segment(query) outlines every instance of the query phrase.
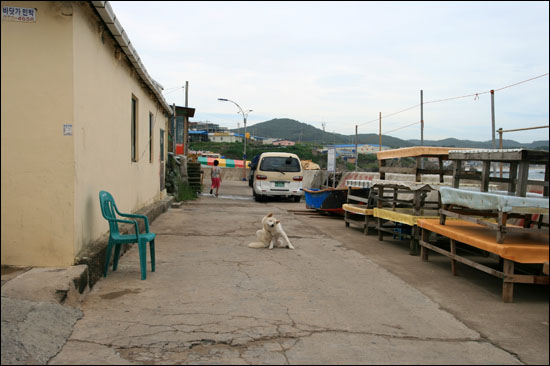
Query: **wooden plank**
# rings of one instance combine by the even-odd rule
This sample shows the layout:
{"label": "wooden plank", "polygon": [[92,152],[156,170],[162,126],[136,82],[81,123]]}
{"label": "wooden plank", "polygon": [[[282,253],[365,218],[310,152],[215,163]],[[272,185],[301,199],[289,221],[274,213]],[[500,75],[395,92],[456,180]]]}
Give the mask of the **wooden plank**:
{"label": "wooden plank", "polygon": [[[462,172],[454,174],[454,177],[458,179],[477,180],[481,180],[481,172],[473,171],[462,171]],[[459,187],[454,187],[457,188]]]}
{"label": "wooden plank", "polygon": [[419,242],[421,246],[424,246],[432,250],[455,260],[462,263],[470,266],[477,269],[494,276],[502,279],[505,275],[501,272],[491,268],[470,260],[451,253],[450,252],[421,240],[420,242]]}
{"label": "wooden plank", "polygon": [[487,227],[494,230],[499,230],[499,225],[497,224],[478,219],[465,215],[461,215],[448,210],[440,209],[439,211],[441,215],[443,215],[460,219],[467,221]]}
{"label": "wooden plank", "polygon": [[[421,259],[424,261],[428,261],[429,254],[429,250],[424,246],[421,245],[420,247],[421,251]],[[421,235],[421,241],[428,242],[429,238],[430,231],[425,229],[420,229],[422,230]]]}
{"label": "wooden plank", "polygon": [[368,198],[361,197],[348,194],[348,204],[350,200],[351,200],[359,202],[368,203]]}
{"label": "wooden plank", "polygon": [[518,162],[510,162],[509,174],[509,178],[510,180],[508,183],[508,193],[511,193],[509,194],[515,193],[516,189],[517,182],[518,166]]}
{"label": "wooden plank", "polygon": [[550,183],[548,181],[532,180],[527,180],[527,184],[530,185],[534,185],[548,187],[550,186]]}
{"label": "wooden plank", "polygon": [[[545,171],[545,178],[544,178],[546,182],[550,181],[550,166],[547,162],[546,164]],[[543,189],[543,196],[545,197],[549,197],[549,193],[550,187],[545,185]]]}
{"label": "wooden plank", "polygon": [[550,277],[546,276],[526,275],[521,275],[516,274],[512,275],[505,275],[503,279],[507,282],[515,283],[538,284],[546,285],[550,284]]}
{"label": "wooden plank", "polygon": [[422,158],[423,157],[420,156],[416,157],[415,176],[415,181],[417,182],[421,182],[421,175],[420,171],[419,171],[422,166]]}
{"label": "wooden plank", "polygon": [[382,173],[388,173],[407,174],[416,174],[416,168],[398,167],[379,167],[379,172]]}
{"label": "wooden plank", "polygon": [[504,259],[503,266],[503,272],[504,274],[502,292],[502,298],[505,303],[513,302],[513,295],[514,283],[506,281],[506,277],[513,276],[514,272],[514,262],[508,259]]}
{"label": "wooden plank", "polygon": [[487,192],[489,187],[489,178],[490,174],[491,162],[489,161],[483,161],[483,164],[481,178],[481,191],[483,192]]}
{"label": "wooden plank", "polygon": [[501,161],[505,162],[508,161],[519,161],[523,160],[523,154],[519,151],[481,151],[479,152],[455,152],[449,153],[448,159],[452,160],[456,159],[467,160],[476,160]]}
{"label": "wooden plank", "polygon": [[[450,246],[451,254],[456,255],[456,241],[452,239],[450,241]],[[456,261],[455,259],[451,259],[451,270],[453,275],[456,276]]]}
{"label": "wooden plank", "polygon": [[447,158],[448,154],[450,150],[468,150],[463,148],[436,147],[429,147],[423,146],[421,147],[411,147],[388,150],[381,151],[377,152],[377,159],[380,160],[407,157],[436,157],[441,156]]}
{"label": "wooden plank", "polygon": [[517,179],[516,194],[514,195],[521,197],[525,197],[526,195],[529,166],[529,162],[528,162],[523,161],[519,163],[519,170]]}

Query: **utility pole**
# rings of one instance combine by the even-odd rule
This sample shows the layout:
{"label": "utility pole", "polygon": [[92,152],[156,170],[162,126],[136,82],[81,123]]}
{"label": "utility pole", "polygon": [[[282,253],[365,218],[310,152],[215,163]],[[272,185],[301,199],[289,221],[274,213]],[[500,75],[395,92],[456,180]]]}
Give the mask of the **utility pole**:
{"label": "utility pole", "polygon": [[[188,123],[188,118],[187,111],[184,117],[184,155],[187,156],[188,154],[188,137],[189,139],[188,127],[189,121]],[[187,109],[188,105],[188,89],[189,91],[188,85],[188,81],[186,81],[185,88],[185,106]]]}
{"label": "utility pole", "polygon": [[421,146],[424,146],[424,142],[423,144],[424,138],[424,128],[423,109],[423,90],[421,90],[420,93],[420,98],[421,102],[420,102],[421,120]]}
{"label": "utility pole", "polygon": [[[491,96],[491,110],[492,130],[492,148],[494,149],[496,148],[495,131],[495,118],[494,97],[494,90],[490,90]],[[496,178],[496,170],[495,163],[490,164],[492,165],[493,174]]]}
{"label": "utility pole", "polygon": [[494,90],[492,90],[490,91],[491,95],[491,109],[492,129],[492,148],[494,149],[496,148],[495,133],[495,117],[494,98]]}
{"label": "utility pole", "polygon": [[172,106],[173,110],[172,126],[171,130],[172,138],[172,152],[175,156],[176,150],[176,126],[177,122],[176,113],[176,106],[174,102]]}
{"label": "utility pole", "polygon": [[[421,121],[421,146],[424,146],[424,129],[423,110],[423,90],[421,90],[420,93],[420,101]],[[424,167],[424,160],[421,156],[417,159],[420,160],[420,168],[423,169]],[[417,167],[418,165],[418,160],[417,162]],[[440,168],[442,169],[442,165]]]}
{"label": "utility pole", "polygon": [[379,151],[381,151],[381,145],[382,147],[381,143],[382,139],[381,128],[381,112],[379,112]]}
{"label": "utility pole", "polygon": [[[498,129],[499,135],[499,149],[502,149],[503,147],[503,131],[502,127]],[[503,176],[503,165],[501,161],[500,163],[500,178],[504,177]],[[509,169],[509,173],[511,170],[512,169]]]}
{"label": "utility pole", "polygon": [[356,154],[355,169],[356,173],[358,170],[358,125],[355,125],[355,150]]}

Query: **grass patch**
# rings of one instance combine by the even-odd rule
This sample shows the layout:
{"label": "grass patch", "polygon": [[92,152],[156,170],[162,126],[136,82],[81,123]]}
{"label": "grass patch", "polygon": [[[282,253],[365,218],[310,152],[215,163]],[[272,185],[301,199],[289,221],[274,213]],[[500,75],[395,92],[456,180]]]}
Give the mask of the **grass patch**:
{"label": "grass patch", "polygon": [[178,184],[177,195],[176,193],[175,197],[178,202],[182,201],[191,200],[197,199],[198,197],[197,193],[189,184],[179,180]]}

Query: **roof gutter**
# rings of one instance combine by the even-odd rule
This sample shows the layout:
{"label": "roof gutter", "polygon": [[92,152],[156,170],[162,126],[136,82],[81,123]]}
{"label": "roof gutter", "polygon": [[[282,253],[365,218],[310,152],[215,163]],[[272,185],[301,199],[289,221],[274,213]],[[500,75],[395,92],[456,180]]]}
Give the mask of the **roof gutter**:
{"label": "roof gutter", "polygon": [[135,49],[132,45],[125,31],[116,17],[113,10],[108,1],[90,1],[91,6],[95,9],[111,34],[131,63],[142,80],[151,90],[155,95],[165,110],[169,115],[173,115],[173,111],[162,95],[162,87],[160,84],[150,77],[142,63]]}

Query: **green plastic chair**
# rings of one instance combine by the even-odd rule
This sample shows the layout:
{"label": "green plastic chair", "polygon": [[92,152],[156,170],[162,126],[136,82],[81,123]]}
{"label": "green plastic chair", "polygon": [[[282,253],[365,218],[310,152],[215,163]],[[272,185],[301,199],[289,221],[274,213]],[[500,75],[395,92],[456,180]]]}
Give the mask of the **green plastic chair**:
{"label": "green plastic chair", "polygon": [[[147,216],[143,215],[120,213],[111,194],[105,191],[100,191],[99,196],[100,204],[103,217],[109,222],[110,232],[106,256],[106,260],[104,272],[104,277],[106,277],[113,248],[115,249],[113,264],[113,271],[116,271],[118,264],[120,254],[121,244],[138,243],[141,274],[141,280],[146,280],[146,243],[150,242],[151,268],[152,272],[155,272],[155,242],[156,233],[149,233],[149,225]],[[135,228],[135,234],[120,234],[118,226],[118,223],[123,223],[134,224]],[[138,220],[130,220],[118,219],[116,214],[123,217],[136,218],[140,218],[144,219],[145,225],[145,233],[139,233]]]}

